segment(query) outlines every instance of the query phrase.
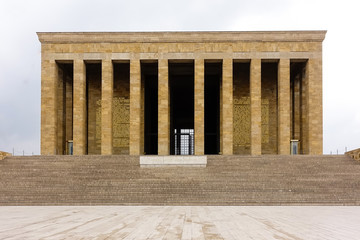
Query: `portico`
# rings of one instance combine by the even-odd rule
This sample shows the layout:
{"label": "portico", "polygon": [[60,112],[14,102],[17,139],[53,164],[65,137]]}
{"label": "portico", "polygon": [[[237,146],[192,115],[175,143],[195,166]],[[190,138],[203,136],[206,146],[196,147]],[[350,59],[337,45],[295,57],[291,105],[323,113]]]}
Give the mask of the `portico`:
{"label": "portico", "polygon": [[177,32],[51,33],[38,33],[42,48],[41,154],[68,154],[68,142],[73,142],[73,153],[77,155],[92,154],[169,155],[240,154],[244,155],[279,154],[290,154],[290,139],[300,140],[300,154],[322,154],[322,44],[326,31],[277,31],[271,32]]}

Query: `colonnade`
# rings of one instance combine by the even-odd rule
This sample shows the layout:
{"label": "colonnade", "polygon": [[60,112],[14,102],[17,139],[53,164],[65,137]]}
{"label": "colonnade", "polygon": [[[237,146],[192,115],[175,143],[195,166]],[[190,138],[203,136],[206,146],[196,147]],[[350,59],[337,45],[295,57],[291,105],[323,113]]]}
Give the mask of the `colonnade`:
{"label": "colonnade", "polygon": [[[304,86],[306,111],[303,115],[304,126],[306,134],[302,140],[305,147],[304,153],[311,154],[320,154],[321,148],[316,141],[322,142],[322,130],[315,127],[322,123],[322,112],[318,112],[317,104],[322,104],[316,89],[321,87],[321,67],[321,59],[308,59]],[[42,121],[42,138],[46,138],[46,141],[42,141],[42,154],[51,154],[56,153],[56,135],[57,129],[56,120],[56,94],[57,64],[56,60],[42,61],[42,105],[47,106],[42,109],[42,117],[47,116]],[[74,155],[81,155],[86,154],[87,141],[86,124],[87,119],[86,106],[86,67],[84,59],[74,59],[73,64],[73,143]],[[278,154],[290,154],[291,117],[290,80],[290,59],[281,58],[276,60],[278,64],[277,94],[278,98]],[[227,155],[233,154],[233,58],[222,59],[222,70],[220,112],[220,149],[222,154]],[[141,59],[130,59],[130,118],[129,151],[131,155],[143,155],[143,132],[141,124],[141,106],[142,102],[141,91]],[[170,104],[168,59],[158,59],[158,155],[170,155]],[[100,61],[102,66],[101,83],[101,154],[108,155],[113,153],[112,139],[113,127],[112,115],[113,83],[113,59],[104,59]],[[261,58],[247,59],[250,63],[250,104],[251,126],[251,155],[261,155]],[[194,121],[195,143],[195,155],[204,155],[204,150],[204,69],[206,59],[194,59]]]}

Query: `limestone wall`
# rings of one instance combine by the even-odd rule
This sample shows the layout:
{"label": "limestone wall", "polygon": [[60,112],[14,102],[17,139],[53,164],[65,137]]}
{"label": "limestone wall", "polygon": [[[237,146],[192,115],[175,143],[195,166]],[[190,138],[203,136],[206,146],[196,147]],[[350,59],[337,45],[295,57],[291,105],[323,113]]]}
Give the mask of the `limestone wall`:
{"label": "limestone wall", "polygon": [[87,100],[88,108],[87,106],[88,119],[87,123],[88,129],[87,134],[88,132],[88,154],[101,154],[101,64],[87,64],[86,68],[87,76],[86,74],[87,80],[87,96],[88,102]]}
{"label": "limestone wall", "polygon": [[[144,149],[143,98],[143,89],[140,82],[140,61],[159,61],[159,112],[165,112],[159,116],[159,153],[168,155],[169,121],[167,84],[168,60],[219,60],[224,63],[223,76],[224,86],[221,86],[221,110],[220,135],[221,151],[225,154],[255,154],[278,153],[278,140],[285,146],[288,134],[278,136],[278,93],[275,67],[269,72],[265,71],[261,73],[261,102],[257,99],[260,93],[256,92],[254,108],[250,107],[249,73],[240,71],[231,76],[232,61],[254,62],[253,73],[257,76],[252,89],[257,90],[255,85],[260,84],[257,73],[260,68],[259,62],[279,61],[280,58],[287,61],[298,60],[306,62],[306,69],[299,86],[294,84],[295,89],[302,88],[292,93],[293,99],[297,99],[291,120],[294,124],[290,136],[301,139],[301,151],[306,154],[322,154],[322,42],[325,36],[326,31],[279,31],[277,32],[202,32],[120,33],[38,33],[42,46],[42,89],[41,154],[59,154],[66,150],[64,143],[69,138],[74,138],[74,152],[84,155],[86,147],[88,154],[101,154],[101,67],[98,73],[87,76],[87,112],[84,111],[84,90],[78,91],[75,86],[84,86],[82,80],[85,76],[82,65],[96,62],[101,66],[102,61],[113,62],[130,62],[130,76],[115,77],[114,93],[112,105],[113,115],[112,140],[108,137],[103,142],[106,146],[108,139],[113,145],[107,153],[117,153],[142,154]],[[72,62],[74,66],[74,104],[73,108],[74,120],[69,117],[72,113],[70,109],[70,97],[67,84],[61,83],[64,79],[56,67],[58,62]],[[251,109],[254,116],[254,121],[249,118]],[[106,130],[110,124],[104,120]],[[261,132],[258,127],[261,115]],[[87,133],[87,141],[83,140],[85,133]],[[117,81],[121,81],[121,85],[115,86]],[[83,125],[87,114],[87,124]],[[87,131],[81,127],[87,125]],[[228,95],[228,90],[235,95]],[[285,115],[280,119],[288,119]],[[70,125],[76,126],[73,130]],[[302,105],[295,108],[298,103]]]}
{"label": "limestone wall", "polygon": [[129,139],[130,117],[130,68],[129,64],[114,64],[114,84],[113,107],[113,154],[129,154]]}

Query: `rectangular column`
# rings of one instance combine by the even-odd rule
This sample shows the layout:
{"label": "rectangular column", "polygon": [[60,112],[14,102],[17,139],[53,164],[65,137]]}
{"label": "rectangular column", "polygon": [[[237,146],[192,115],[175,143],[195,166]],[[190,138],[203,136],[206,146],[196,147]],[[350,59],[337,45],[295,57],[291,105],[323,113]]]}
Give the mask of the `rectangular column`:
{"label": "rectangular column", "polygon": [[251,127],[251,155],[261,155],[261,142],[262,138],[261,133],[262,129],[261,128],[261,59],[251,59],[250,68],[250,105]]}
{"label": "rectangular column", "polygon": [[159,59],[158,64],[158,70],[159,74],[158,79],[158,155],[169,155],[170,153],[170,107],[169,89],[168,68],[168,59]]}
{"label": "rectangular column", "polygon": [[87,153],[87,123],[86,100],[87,102],[86,95],[86,70],[84,62],[82,59],[75,59],[74,62],[74,88],[73,111],[73,155],[83,155]]}
{"label": "rectangular column", "polygon": [[130,136],[129,149],[130,155],[141,155],[140,149],[141,139],[141,128],[140,130],[141,124],[141,84],[141,78],[140,59],[134,59],[130,61]]}
{"label": "rectangular column", "polygon": [[278,66],[278,154],[286,155],[290,154],[290,95],[290,59],[280,59]]}
{"label": "rectangular column", "polygon": [[112,137],[113,139],[112,130],[112,112],[113,90],[113,65],[111,60],[102,60],[102,81],[101,88],[102,86],[101,99],[101,155],[112,155],[113,144]]}
{"label": "rectangular column", "polygon": [[309,59],[307,64],[306,79],[307,112],[308,116],[307,117],[308,153],[312,155],[321,155],[323,152],[323,124],[322,95],[322,60],[320,56],[319,58]]}
{"label": "rectangular column", "polygon": [[222,133],[222,153],[225,155],[233,155],[233,59],[223,59],[222,88],[221,87],[222,95],[222,122],[221,120],[222,125],[221,129]]}
{"label": "rectangular column", "polygon": [[195,70],[194,93],[194,119],[195,145],[195,155],[203,155],[204,153],[204,59],[195,59]]}
{"label": "rectangular column", "polygon": [[41,155],[50,155],[57,154],[57,108],[56,110],[57,102],[57,86],[58,72],[55,60],[42,60],[41,67]]}

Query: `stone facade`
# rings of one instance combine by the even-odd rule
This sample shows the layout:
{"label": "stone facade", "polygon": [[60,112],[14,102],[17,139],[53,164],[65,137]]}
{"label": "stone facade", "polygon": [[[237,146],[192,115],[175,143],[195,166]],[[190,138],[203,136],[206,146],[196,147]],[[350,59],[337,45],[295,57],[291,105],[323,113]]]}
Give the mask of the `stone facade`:
{"label": "stone facade", "polygon": [[[274,31],[269,32],[132,32],[94,33],[37,33],[42,44],[41,99],[41,154],[68,154],[72,142],[74,154],[125,154],[138,155],[149,154],[168,155],[175,152],[174,147],[191,154],[249,154],[253,155],[270,154],[290,154],[290,139],[300,140],[300,154],[322,154],[322,42],[327,31]],[[144,101],[154,94],[158,97],[152,100],[158,107],[157,118],[150,114]],[[173,91],[184,91],[183,106],[174,103]],[[157,91],[149,91],[149,82],[145,77],[157,80]],[[145,75],[142,70],[146,64],[157,66]],[[188,114],[186,118],[176,121],[174,112]],[[189,96],[184,86],[192,88],[193,96]],[[214,117],[208,118],[205,109],[212,112]],[[193,98],[193,106],[186,105]],[[194,112],[189,115],[189,109]]]}

